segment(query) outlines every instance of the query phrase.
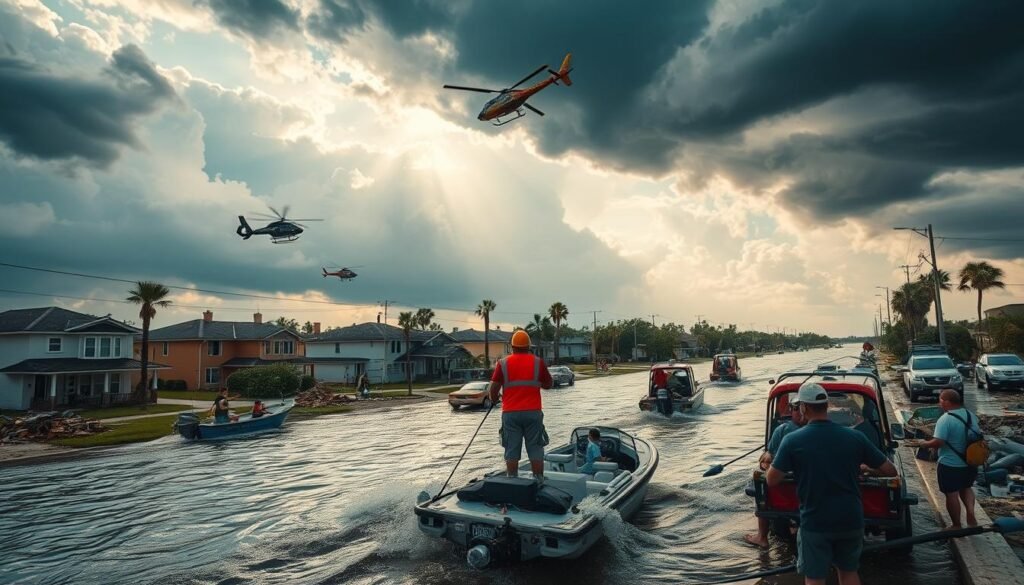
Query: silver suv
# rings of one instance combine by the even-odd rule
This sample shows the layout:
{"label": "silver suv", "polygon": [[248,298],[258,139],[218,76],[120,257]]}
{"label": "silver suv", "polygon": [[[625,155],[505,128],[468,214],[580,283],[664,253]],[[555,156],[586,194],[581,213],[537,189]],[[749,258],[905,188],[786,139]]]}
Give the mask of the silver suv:
{"label": "silver suv", "polygon": [[1014,354],[983,354],[975,366],[976,381],[979,388],[984,388],[986,384],[993,390],[1004,388],[1013,388],[1024,389],[1024,360]]}
{"label": "silver suv", "polygon": [[910,398],[911,402],[917,402],[920,396],[937,396],[943,389],[952,389],[958,391],[962,400],[964,392],[963,378],[956,369],[951,359],[946,355],[924,354],[910,357],[908,364],[903,373],[904,385]]}

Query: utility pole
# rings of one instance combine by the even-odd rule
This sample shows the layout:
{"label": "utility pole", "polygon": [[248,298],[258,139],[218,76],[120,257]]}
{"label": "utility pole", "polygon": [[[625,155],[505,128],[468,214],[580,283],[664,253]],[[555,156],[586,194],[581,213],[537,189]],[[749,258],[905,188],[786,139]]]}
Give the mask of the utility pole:
{"label": "utility pole", "polygon": [[[944,322],[941,303],[941,290],[934,243],[934,238],[932,224],[928,224],[926,229],[907,227],[896,227],[895,230],[909,230],[928,238],[930,247],[932,272],[935,292],[934,293],[936,313],[936,318],[940,344],[945,345],[946,341]],[[922,259],[927,260],[922,254]],[[909,268],[907,271],[909,280]]]}
{"label": "utility pole", "polygon": [[638,361],[637,340],[637,325],[634,319],[634,338],[633,357],[633,361]]}
{"label": "utility pole", "polygon": [[597,331],[596,314],[603,311],[592,310],[593,316],[592,346],[592,358],[595,365],[595,371],[597,367],[597,347],[596,345]]}
{"label": "utility pole", "polygon": [[[379,306],[383,306],[384,310],[384,320],[382,330],[384,341],[381,380],[381,384],[386,384],[388,380],[387,368],[388,364],[388,352],[387,317],[388,306],[396,302],[392,300],[385,300],[377,302]],[[408,352],[410,348],[406,348]]]}
{"label": "utility pole", "polygon": [[886,308],[887,320],[890,327],[892,326],[891,317],[890,307],[891,303],[890,298],[890,292],[889,287],[885,286],[876,286],[875,289],[885,289],[886,293]]}
{"label": "utility pole", "polygon": [[655,321],[655,317],[661,315],[651,314],[652,326],[654,328],[656,328]]}

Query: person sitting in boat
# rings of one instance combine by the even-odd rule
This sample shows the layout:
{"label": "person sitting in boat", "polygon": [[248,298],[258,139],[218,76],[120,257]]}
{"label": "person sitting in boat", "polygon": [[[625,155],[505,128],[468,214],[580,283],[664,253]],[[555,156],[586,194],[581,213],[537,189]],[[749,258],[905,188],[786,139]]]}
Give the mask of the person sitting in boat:
{"label": "person sitting in boat", "polygon": [[251,418],[258,418],[263,416],[270,413],[269,412],[262,401],[256,400],[254,403],[251,413]]}
{"label": "person sitting in boat", "polygon": [[[765,451],[759,459],[760,470],[767,471],[784,437],[793,432],[800,429],[806,422],[799,408],[799,403],[789,403],[789,410],[791,418],[775,428],[771,435]],[[744,534],[744,540],[748,543],[766,549],[769,545],[768,539],[769,523],[767,518],[758,517],[758,530],[756,534]]]}
{"label": "person sitting in boat", "polygon": [[588,434],[588,443],[585,458],[585,463],[579,469],[579,473],[591,475],[595,473],[593,464],[598,461],[609,461],[609,458],[602,456],[600,445],[600,441],[601,437],[600,432],[597,428],[591,428]]}
{"label": "person sitting in boat", "polygon": [[691,393],[690,383],[687,372],[684,370],[677,370],[668,378],[666,385],[667,389],[676,397],[680,398],[689,396]]}
{"label": "person sitting in boat", "polygon": [[221,388],[218,393],[209,412],[215,417],[215,423],[219,424],[239,421],[239,417],[230,413],[229,408],[229,399],[241,398],[238,396],[228,396],[228,388]]}

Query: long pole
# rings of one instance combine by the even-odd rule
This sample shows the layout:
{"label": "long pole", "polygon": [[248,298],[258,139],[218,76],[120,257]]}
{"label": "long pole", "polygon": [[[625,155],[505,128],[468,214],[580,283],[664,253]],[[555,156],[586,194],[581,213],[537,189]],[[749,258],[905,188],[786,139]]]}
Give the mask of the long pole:
{"label": "long pole", "polygon": [[927,230],[931,254],[935,292],[935,299],[937,326],[939,334],[939,341],[944,347],[946,344],[946,340],[942,307],[941,302],[941,291],[939,270],[937,264],[932,226],[932,224],[928,224],[928,230]]}
{"label": "long pole", "polygon": [[[388,380],[387,371],[388,340],[387,329],[387,312],[389,304],[393,303],[395,301],[385,300],[378,303],[383,305],[384,309],[384,319],[382,331],[384,340],[383,345],[383,354],[381,380],[381,384],[386,384]],[[408,352],[410,348],[406,348]]]}
{"label": "long pole", "polygon": [[638,361],[637,332],[637,327],[635,319],[634,321],[634,340],[633,357],[633,361]]}
{"label": "long pole", "polygon": [[592,344],[592,360],[595,365],[595,371],[597,367],[597,357],[596,344],[597,332],[596,315],[599,311],[594,310],[593,313],[593,321]]}
{"label": "long pole", "polygon": [[[910,313],[910,305],[911,301],[910,296],[910,287],[909,286],[904,289],[904,314],[907,320],[907,324],[910,329],[911,339],[911,343],[916,340],[916,335],[913,316]],[[906,284],[910,285],[910,278],[909,271],[911,267],[910,265],[902,265],[899,267],[904,269],[906,277]]]}

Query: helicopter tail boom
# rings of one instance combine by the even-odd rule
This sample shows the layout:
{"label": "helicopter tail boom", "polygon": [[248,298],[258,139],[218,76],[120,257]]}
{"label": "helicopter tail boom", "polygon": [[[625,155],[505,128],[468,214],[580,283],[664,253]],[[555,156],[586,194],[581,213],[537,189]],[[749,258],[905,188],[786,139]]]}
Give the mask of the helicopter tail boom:
{"label": "helicopter tail boom", "polygon": [[571,71],[571,62],[572,54],[568,53],[565,57],[557,73],[557,77],[567,86],[571,86],[572,82],[569,76],[569,72]]}
{"label": "helicopter tail boom", "polygon": [[240,222],[240,225],[235,232],[245,240],[249,239],[252,235],[253,231],[243,216],[239,215],[238,218]]}

